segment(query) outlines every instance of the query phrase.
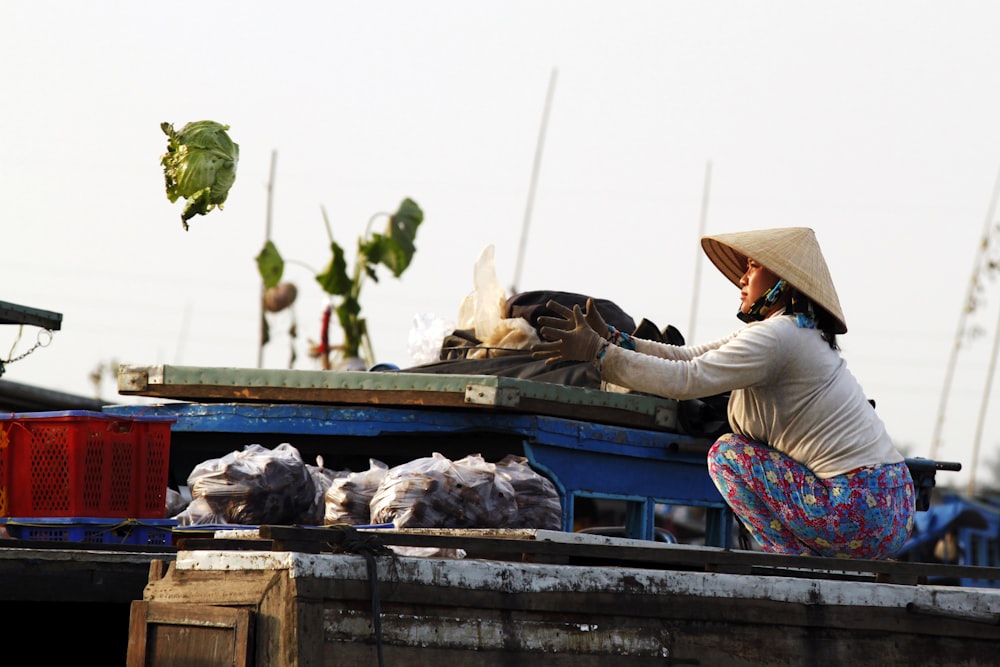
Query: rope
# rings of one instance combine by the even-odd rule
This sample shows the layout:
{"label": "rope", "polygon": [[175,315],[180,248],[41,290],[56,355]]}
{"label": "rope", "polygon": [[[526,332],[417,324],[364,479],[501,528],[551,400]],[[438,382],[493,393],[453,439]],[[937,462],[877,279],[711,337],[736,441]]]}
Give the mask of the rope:
{"label": "rope", "polygon": [[393,568],[397,563],[395,553],[380,541],[376,535],[358,530],[350,524],[333,524],[325,528],[333,533],[333,538],[328,544],[335,550],[360,555],[365,559],[371,600],[372,618],[378,666],[384,667],[381,599],[378,588],[378,578],[376,557],[381,556],[391,556]]}
{"label": "rope", "polygon": [[443,345],[441,350],[456,351],[460,350],[473,351],[479,350],[498,351],[521,352],[527,353],[531,352],[530,348],[520,348],[496,346],[480,345]]}
{"label": "rope", "polygon": [[374,555],[366,551],[363,555],[366,561],[371,599],[373,622],[373,627],[375,634],[375,640],[377,656],[377,663],[379,667],[384,667],[382,628],[381,620],[382,616],[378,587],[377,567]]}

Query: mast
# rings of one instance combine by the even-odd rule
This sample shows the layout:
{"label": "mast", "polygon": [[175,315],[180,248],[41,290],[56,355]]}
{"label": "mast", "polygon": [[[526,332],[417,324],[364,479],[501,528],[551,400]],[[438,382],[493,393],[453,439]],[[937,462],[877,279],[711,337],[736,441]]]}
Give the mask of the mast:
{"label": "mast", "polygon": [[979,278],[989,246],[991,232],[998,196],[1000,192],[1000,169],[997,176],[987,214],[984,222],[984,226],[965,301],[962,305],[957,329],[947,368],[939,404],[937,419],[930,449],[930,458],[935,459],[941,443],[941,434],[958,355],[962,340],[965,335],[966,320],[969,314],[975,310],[975,293],[979,285]]}
{"label": "mast", "polygon": [[[267,189],[267,200],[265,238],[265,245],[271,240],[272,228],[273,196],[277,152],[273,149],[271,157],[270,171]],[[258,355],[257,364],[259,369],[263,367],[263,357],[267,334],[267,324],[264,303],[264,296],[266,289],[262,281],[261,289],[260,308],[260,325]]]}
{"label": "mast", "polygon": [[990,397],[1000,344],[1000,319],[998,319],[994,336],[993,346],[980,408],[972,451],[967,494],[970,498],[974,498],[976,493],[976,480],[977,466],[985,419],[987,414]]}
{"label": "mast", "polygon": [[542,121],[537,142],[532,172],[516,263],[514,276],[511,287],[511,294],[517,293],[522,271],[523,259],[527,243],[528,229],[529,229],[535,194],[550,110],[554,93],[557,76],[557,71],[554,67],[551,72],[543,113]]}
{"label": "mast", "polygon": [[[700,247],[697,247],[696,252],[694,277],[692,289],[692,297],[687,335],[686,337],[689,342],[694,340],[700,289],[701,269],[703,254]],[[701,237],[705,235],[711,176],[712,164],[709,160],[706,164],[704,180],[702,202],[697,239],[700,241]]]}

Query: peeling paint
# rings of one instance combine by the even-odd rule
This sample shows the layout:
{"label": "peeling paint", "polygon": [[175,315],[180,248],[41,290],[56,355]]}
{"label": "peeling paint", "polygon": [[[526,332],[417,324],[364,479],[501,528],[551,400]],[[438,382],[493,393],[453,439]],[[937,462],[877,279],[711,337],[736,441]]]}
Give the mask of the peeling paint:
{"label": "peeling paint", "polygon": [[[807,605],[856,606],[906,609],[909,604],[956,613],[1000,614],[1000,589],[896,584],[835,580],[817,580],[792,577],[644,569],[623,567],[575,566],[483,560],[459,560],[399,557],[392,569],[385,559],[379,559],[379,579],[470,590],[483,590],[516,593],[567,592],[594,593],[618,593],[626,595],[666,595],[732,599],[763,599]],[[291,577],[311,577],[367,581],[366,563],[361,556],[337,554],[306,554],[293,552],[215,551],[178,551],[175,568],[181,570],[283,570]]]}
{"label": "peeling paint", "polygon": [[[425,614],[382,614],[382,637],[387,644],[440,649],[455,649],[489,651],[499,650],[541,653],[567,653],[646,656],[669,656],[669,647],[642,625],[626,625],[600,630],[597,624],[588,624],[556,619],[543,620],[528,617],[506,618],[500,616],[481,618]],[[359,637],[371,636],[372,631],[370,613],[349,609],[326,609],[324,615],[324,640],[328,643],[357,641]]]}

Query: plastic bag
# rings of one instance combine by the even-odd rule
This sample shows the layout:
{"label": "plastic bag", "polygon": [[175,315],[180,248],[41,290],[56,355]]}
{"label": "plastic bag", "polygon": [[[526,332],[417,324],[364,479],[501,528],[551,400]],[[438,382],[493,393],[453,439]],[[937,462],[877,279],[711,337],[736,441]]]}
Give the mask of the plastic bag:
{"label": "plastic bag", "polygon": [[496,464],[497,475],[510,483],[515,495],[517,506],[516,515],[508,527],[513,528],[525,528],[562,530],[562,506],[558,491],[552,482],[532,469],[528,463],[528,459],[521,456],[509,455]]}
{"label": "plastic bag", "polygon": [[372,523],[395,523],[396,527],[432,527],[441,525],[446,518],[446,503],[439,500],[441,489],[449,488],[448,473],[452,462],[438,453],[434,453],[431,457],[420,458],[397,466],[388,471],[372,498],[370,504],[370,514]]}
{"label": "plastic bag", "polygon": [[[248,445],[242,450],[232,452],[218,459],[212,459],[197,465],[189,476],[188,481],[192,495],[192,501],[187,510],[177,517],[179,524],[196,523],[223,523],[245,525],[276,524],[290,524],[296,522],[313,504],[315,497],[315,483],[297,449],[286,442],[270,450],[258,444]],[[205,514],[212,514],[211,521],[201,520]]]}
{"label": "plastic bag", "polygon": [[474,271],[474,291],[465,297],[460,307],[457,329],[472,331],[479,344],[477,348],[468,350],[465,358],[486,359],[529,349],[534,344],[540,342],[540,338],[532,325],[519,317],[504,317],[507,307],[507,295],[497,279],[494,262],[494,247],[490,244],[482,252],[476,263]]}
{"label": "plastic bag", "polygon": [[439,453],[435,453],[430,457],[421,458],[395,467],[389,470],[371,501],[371,519],[373,523],[394,523],[397,528],[490,528],[505,527],[517,512],[511,484],[495,474],[495,465],[486,463],[478,454],[454,463]]}
{"label": "plastic bag", "polygon": [[317,466],[306,465],[306,469],[312,478],[315,487],[313,500],[310,506],[300,517],[296,523],[304,525],[323,525],[326,511],[326,493],[335,482],[351,474],[350,470],[333,471],[324,467],[322,457],[317,456]]}
{"label": "plastic bag", "polygon": [[507,299],[505,292],[497,279],[494,262],[494,245],[488,245],[482,251],[474,267],[473,278],[474,290],[464,298],[459,310],[458,328],[473,330],[477,338],[481,339],[493,331],[502,317]]}
{"label": "plastic bag", "polygon": [[388,471],[388,465],[376,459],[369,459],[369,469],[365,471],[352,472],[335,480],[326,491],[324,523],[328,525],[340,523],[347,523],[351,525],[365,525],[371,523],[370,502]]}
{"label": "plastic bag", "polygon": [[454,331],[456,327],[453,322],[428,314],[417,314],[414,318],[413,324],[408,339],[408,348],[413,362],[418,365],[438,361],[441,357],[441,349],[445,338]]}
{"label": "plastic bag", "polygon": [[507,355],[522,353],[530,349],[534,344],[542,342],[540,337],[534,328],[525,320],[521,318],[505,318],[498,321],[496,327],[480,341],[480,349],[469,350],[468,358],[494,358]]}
{"label": "plastic bag", "polygon": [[167,487],[165,502],[165,517],[170,519],[186,509],[189,503],[179,491]]}
{"label": "plastic bag", "polygon": [[173,518],[177,521],[179,526],[208,525],[221,525],[230,523],[226,518],[223,512],[218,511],[205,497],[198,497],[192,499],[182,511]]}
{"label": "plastic bag", "polygon": [[463,549],[458,548],[436,547],[424,547],[393,545],[389,545],[389,548],[398,555],[407,557],[428,558],[462,559],[467,556],[467,552]]}
{"label": "plastic bag", "polygon": [[457,481],[457,495],[461,503],[462,515],[470,527],[497,528],[509,528],[517,515],[517,502],[514,489],[506,477],[498,474],[497,465],[485,461],[480,454],[467,456],[454,462],[452,472]]}

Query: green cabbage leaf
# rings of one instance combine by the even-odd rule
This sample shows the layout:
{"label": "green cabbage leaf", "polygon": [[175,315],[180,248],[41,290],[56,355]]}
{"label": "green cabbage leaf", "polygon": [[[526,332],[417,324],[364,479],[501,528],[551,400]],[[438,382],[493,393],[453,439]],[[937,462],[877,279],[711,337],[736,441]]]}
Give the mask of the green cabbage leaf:
{"label": "green cabbage leaf", "polygon": [[235,181],[240,148],[228,135],[229,126],[212,121],[204,120],[188,123],[178,133],[170,122],[161,123],[161,128],[168,138],[167,152],[160,157],[164,173],[167,197],[172,203],[182,198],[187,200],[181,216],[184,229],[189,229],[188,220],[197,215],[205,215],[216,208],[222,209],[231,188]]}

